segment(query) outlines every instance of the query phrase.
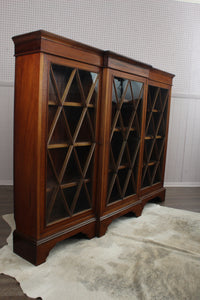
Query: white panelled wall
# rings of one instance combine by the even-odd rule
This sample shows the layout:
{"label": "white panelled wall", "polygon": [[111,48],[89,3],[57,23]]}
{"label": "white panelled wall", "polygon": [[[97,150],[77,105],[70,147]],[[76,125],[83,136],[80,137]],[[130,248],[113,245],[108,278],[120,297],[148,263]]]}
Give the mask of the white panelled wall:
{"label": "white panelled wall", "polygon": [[0,185],[13,185],[13,110],[14,100],[13,102],[14,96],[14,87],[13,83],[0,82]]}
{"label": "white panelled wall", "polygon": [[200,161],[199,157],[200,151],[200,4],[170,0],[78,0],[74,1],[70,0],[42,0],[0,0],[0,185],[13,184],[13,119],[14,97],[14,44],[11,40],[12,36],[40,29],[46,30],[90,45],[105,50],[110,50],[143,62],[176,75],[172,92],[171,111],[165,181],[165,186],[200,186]]}
{"label": "white panelled wall", "polygon": [[195,96],[181,95],[172,95],[171,105],[171,109],[169,130],[168,145],[166,166],[165,175],[165,186],[200,186],[200,97]]}

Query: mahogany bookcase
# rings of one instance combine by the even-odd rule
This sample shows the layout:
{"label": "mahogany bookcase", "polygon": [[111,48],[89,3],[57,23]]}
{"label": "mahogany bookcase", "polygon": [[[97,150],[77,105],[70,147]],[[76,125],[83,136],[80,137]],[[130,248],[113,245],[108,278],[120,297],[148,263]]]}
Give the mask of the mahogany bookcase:
{"label": "mahogany bookcase", "polygon": [[41,30],[13,37],[16,58],[15,75],[14,151],[14,212],[16,227],[13,235],[14,243],[14,252],[36,265],[43,263],[54,245],[58,242],[81,232],[88,237],[102,236],[113,219],[130,212],[134,212],[136,216],[140,215],[146,202],[155,198],[164,200],[165,190],[163,186],[169,117],[171,86],[174,75],[156,69],[151,66],[108,51],[104,51]]}

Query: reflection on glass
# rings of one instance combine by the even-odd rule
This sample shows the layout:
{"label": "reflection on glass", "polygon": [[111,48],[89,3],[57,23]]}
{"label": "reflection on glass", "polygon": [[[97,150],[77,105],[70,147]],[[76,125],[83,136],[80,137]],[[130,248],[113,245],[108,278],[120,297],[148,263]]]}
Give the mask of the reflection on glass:
{"label": "reflection on glass", "polygon": [[113,90],[112,97],[112,101],[115,102],[121,102],[119,101],[123,98],[125,98],[125,100],[130,101],[138,100],[139,96],[141,98],[143,95],[143,90],[141,94],[141,89],[143,85],[143,83],[135,81],[131,81],[123,78],[115,77],[114,80]]}
{"label": "reflection on glass", "polygon": [[[91,104],[95,104],[98,92],[98,82],[97,78],[98,74],[91,72],[79,69],[75,69],[68,67],[56,64],[52,64],[51,67],[50,77],[49,84],[49,99],[51,103],[59,104],[59,98],[65,97],[64,102],[75,102],[84,104],[94,83],[96,82],[96,84],[93,88],[93,93],[91,96]],[[66,96],[66,92],[67,84],[72,81]]]}

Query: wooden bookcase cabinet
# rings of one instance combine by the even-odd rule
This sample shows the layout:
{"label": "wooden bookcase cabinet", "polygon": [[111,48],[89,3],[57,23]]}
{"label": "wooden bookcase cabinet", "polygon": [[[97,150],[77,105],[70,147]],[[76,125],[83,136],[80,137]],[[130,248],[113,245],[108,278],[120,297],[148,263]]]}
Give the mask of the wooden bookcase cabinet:
{"label": "wooden bookcase cabinet", "polygon": [[171,87],[173,75],[156,69],[149,65],[144,64],[108,51],[102,51],[41,30],[14,37],[16,62],[15,85],[14,153],[14,211],[16,226],[13,236],[14,242],[14,252],[37,266],[45,261],[49,252],[56,243],[75,234],[82,233],[89,237],[102,236],[113,219],[129,212],[134,212],[136,216],[140,215],[145,203],[154,198],[164,200],[165,190],[163,186],[169,117]]}

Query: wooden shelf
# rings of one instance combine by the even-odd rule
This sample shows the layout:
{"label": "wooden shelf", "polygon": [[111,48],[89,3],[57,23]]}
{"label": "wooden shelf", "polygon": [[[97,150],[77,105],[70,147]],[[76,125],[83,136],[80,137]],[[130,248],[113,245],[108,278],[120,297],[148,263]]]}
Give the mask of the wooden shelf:
{"label": "wooden shelf", "polygon": [[[79,107],[85,107],[85,106],[84,104],[77,102],[65,102],[64,101],[63,106]],[[51,106],[61,106],[61,105],[60,103],[56,103],[53,101],[48,101],[48,105]],[[90,104],[86,105],[86,106],[90,108],[94,108],[96,106],[92,104]]]}
{"label": "wooden shelf", "polygon": [[[154,137],[155,136],[145,136],[145,140],[150,140],[154,139]],[[155,138],[155,139],[162,139],[163,137],[161,135],[157,135]]]}
{"label": "wooden shelf", "polygon": [[90,142],[85,141],[87,142],[82,141],[84,142],[75,142],[74,145],[76,147],[81,147],[90,146],[94,143]]}
{"label": "wooden shelf", "polygon": [[143,167],[146,166],[152,166],[156,164],[158,162],[155,160],[153,161],[149,161],[151,162],[145,163],[144,162]]}
{"label": "wooden shelf", "polygon": [[59,101],[58,103],[56,103],[53,101],[48,101],[48,105],[51,106],[59,106],[60,105]]}
{"label": "wooden shelf", "polygon": [[[80,178],[76,178],[78,179],[76,180],[62,184],[60,185],[61,189],[64,189],[76,186],[79,184],[80,180]],[[90,182],[92,180],[88,179],[84,179],[83,181],[86,183]]]}
{"label": "wooden shelf", "polygon": [[125,104],[133,102],[132,98],[131,100],[125,99],[124,99],[123,103],[127,103]]}
{"label": "wooden shelf", "polygon": [[[50,144],[46,147],[49,149],[52,149],[65,148],[69,147],[71,144],[69,143],[57,143],[55,144]],[[94,143],[90,142],[85,141],[87,142],[82,141],[84,142],[76,142],[72,145],[75,147],[81,147],[90,146]]]}
{"label": "wooden shelf", "polygon": [[58,144],[50,144],[46,147],[49,149],[65,148],[69,147],[71,145],[67,143],[58,143],[60,144],[56,143]]}
{"label": "wooden shelf", "polygon": [[[68,182],[65,183],[60,185],[61,190],[62,189],[66,189],[72,187],[74,187],[78,185],[80,181],[80,178],[76,178],[78,179]],[[58,185],[55,183],[51,183],[53,184],[48,184],[47,189],[46,187],[46,192],[51,192],[54,187],[55,189]],[[87,178],[87,179],[82,180],[86,183],[90,182],[91,180]]]}
{"label": "wooden shelf", "polygon": [[[115,132],[127,131],[128,129],[128,127],[124,127],[124,131],[121,127],[118,127],[114,129],[114,133]],[[135,131],[135,128],[130,128],[129,132],[130,131],[131,132]]]}
{"label": "wooden shelf", "polygon": [[[81,103],[77,102],[64,102],[63,105],[65,106],[80,107],[85,107],[85,105]],[[92,104],[87,104],[86,106],[90,108],[94,108],[96,106]]]}
{"label": "wooden shelf", "polygon": [[[125,165],[121,165],[116,169],[118,170],[116,171],[125,169],[129,168],[129,165],[127,164],[123,164]],[[114,172],[115,174],[116,170],[113,168],[114,169],[110,168],[109,169],[108,171],[110,172]]]}
{"label": "wooden shelf", "polygon": [[145,140],[151,140],[155,137],[152,136],[145,136]]}
{"label": "wooden shelf", "polygon": [[125,169],[129,167],[128,164],[123,164],[125,165],[121,165],[118,167],[118,171],[119,170]]}
{"label": "wooden shelf", "polygon": [[150,161],[148,164],[148,166],[152,166],[156,164],[158,162],[156,161]]}

